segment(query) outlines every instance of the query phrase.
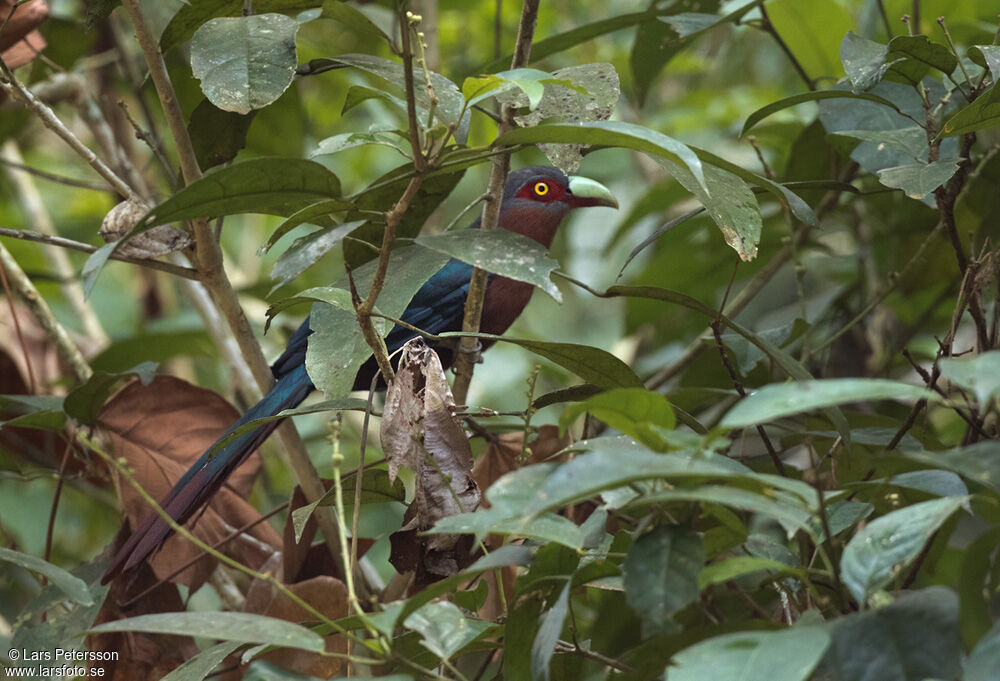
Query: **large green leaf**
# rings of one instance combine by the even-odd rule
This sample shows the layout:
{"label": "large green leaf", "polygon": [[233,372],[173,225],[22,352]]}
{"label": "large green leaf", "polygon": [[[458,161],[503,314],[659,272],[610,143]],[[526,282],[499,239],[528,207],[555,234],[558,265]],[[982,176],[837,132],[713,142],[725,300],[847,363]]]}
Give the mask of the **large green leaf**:
{"label": "large green leaf", "polygon": [[996,125],[1000,120],[1000,85],[995,84],[972,102],[957,112],[946,121],[939,133],[939,137],[953,137]]}
{"label": "large green leaf", "polygon": [[942,359],[940,363],[941,374],[945,378],[962,387],[970,390],[975,394],[981,410],[985,411],[989,408],[991,401],[1000,394],[1000,351],[991,351],[969,359]]}
{"label": "large green leaf", "polygon": [[997,671],[1000,667],[1000,622],[998,622],[977,644],[966,661],[963,681],[995,681]]}
{"label": "large green leaf", "polygon": [[877,103],[887,107],[892,110],[901,113],[897,105],[885,98],[871,93],[858,93],[847,90],[819,90],[786,97],[773,102],[753,112],[746,120],[740,134],[743,136],[763,119],[779,111],[807,102],[828,99],[848,99],[865,100]]}
{"label": "large green leaf", "polygon": [[414,241],[417,245],[436,251],[496,274],[541,288],[558,302],[562,301],[561,293],[552,281],[551,274],[558,266],[558,262],[549,257],[546,248],[528,237],[503,229],[486,230],[476,229],[462,229],[431,236],[421,236]]}
{"label": "large green leaf", "polygon": [[776,420],[783,417],[809,411],[853,402],[888,399],[901,400],[938,399],[937,395],[925,388],[883,379],[825,379],[767,385],[755,391],[739,402],[726,414],[720,425],[725,428],[740,428]]}
{"label": "large green leaf", "polygon": [[223,661],[243,644],[239,642],[224,642],[203,650],[183,663],[161,679],[161,681],[202,681],[210,675]]}
{"label": "large green leaf", "polygon": [[[685,0],[681,2],[672,3],[669,7],[671,14],[659,17],[654,14],[655,9],[662,4],[657,0],[651,2],[649,20],[640,23],[632,47],[629,62],[639,104],[643,104],[652,84],[665,65],[679,52],[692,42],[691,38],[715,25],[722,18],[714,14],[718,9],[720,4],[719,0]],[[695,13],[704,18],[703,24],[696,30],[685,30],[684,25],[677,25],[675,20],[691,15],[685,13]]]}
{"label": "large green leaf", "polygon": [[914,560],[935,531],[963,504],[965,499],[950,497],[919,503],[894,511],[873,521],[850,540],[840,560],[844,583],[858,602],[864,605],[872,594],[886,586],[898,575],[900,570]]}
{"label": "large green leaf", "polygon": [[[319,261],[323,256],[343,242],[345,238],[365,223],[357,219],[328,229],[321,229],[295,240],[292,244],[275,262],[270,273],[271,278],[275,282],[272,291],[292,281]],[[299,215],[304,211],[300,211],[294,215]]]}
{"label": "large green leaf", "polygon": [[880,182],[887,187],[900,189],[911,198],[919,200],[923,199],[947,182],[957,172],[959,165],[958,160],[950,159],[928,163],[916,163],[880,169],[877,171]]}
{"label": "large green leaf", "polygon": [[447,601],[429,603],[408,616],[404,622],[404,626],[421,634],[423,645],[444,661],[450,658],[463,647],[480,636],[492,623],[481,620],[473,620],[466,618],[458,607]]}
{"label": "large green leaf", "polygon": [[630,148],[666,158],[687,168],[701,187],[708,192],[701,159],[687,145],[654,130],[639,125],[615,121],[593,121],[570,124],[548,124],[527,128],[519,128],[508,132],[498,139],[497,143],[503,145],[551,143],[588,144],[586,145]]}
{"label": "large green leaf", "polygon": [[256,110],[244,115],[220,109],[207,99],[203,99],[191,114],[188,126],[188,130],[199,166],[204,171],[216,166],[232,161],[246,145],[247,133],[256,114]]}
{"label": "large green leaf", "polygon": [[263,644],[299,649],[314,652],[323,652],[324,642],[321,636],[302,626],[284,620],[252,614],[233,612],[201,612],[180,612],[143,615],[104,623],[90,629],[90,633],[133,632],[143,632],[203,637],[216,640]]}
{"label": "large green leaf", "polygon": [[846,73],[855,91],[867,91],[880,81],[886,70],[886,59],[889,49],[887,45],[875,42],[862,37],[851,31],[846,34],[842,41],[840,50],[842,63]]}
{"label": "large green leaf", "polygon": [[958,633],[958,603],[953,591],[943,587],[932,587],[916,592],[906,593],[893,603],[871,611],[838,618],[831,623],[832,643],[823,662],[822,669],[829,681],[925,681],[929,679],[958,679],[961,673],[962,651]]}
{"label": "large green leaf", "polygon": [[971,481],[981,484],[997,493],[1000,493],[1000,441],[990,440],[963,447],[942,451],[904,451],[903,455],[907,458],[933,468],[939,468],[952,471]]}
{"label": "large green leaf", "polygon": [[657,158],[658,163],[686,189],[698,198],[721,231],[727,244],[737,252],[743,261],[755,259],[762,228],[762,219],[757,200],[752,190],[740,177],[714,166],[704,166],[704,175],[708,191],[696,182],[692,174],[685,168],[666,159]]}
{"label": "large green leaf", "polygon": [[550,664],[568,612],[571,588],[572,584],[568,582],[553,606],[543,615],[531,647],[531,665],[532,677],[544,681],[550,681]]}
{"label": "large green leaf", "polygon": [[201,81],[201,88],[207,98],[219,109],[242,114],[264,107],[278,99],[291,83],[297,66],[295,39],[299,26],[297,21],[281,14],[270,13],[238,17],[212,19],[198,28],[191,41],[191,64],[193,75]]}
{"label": "large green leaf", "polygon": [[42,575],[48,579],[71,599],[80,605],[87,606],[94,604],[94,599],[85,582],[63,569],[35,556],[6,548],[0,547],[0,561],[11,563],[19,566],[25,569]]}
{"label": "large green leaf", "polygon": [[704,564],[705,556],[700,536],[686,527],[662,526],[638,538],[629,550],[622,567],[626,599],[643,621],[643,634],[647,636],[668,633],[673,629],[671,619],[673,614],[699,597],[698,575]]}
{"label": "large green leaf", "polygon": [[[323,390],[328,399],[341,398],[352,390],[358,370],[372,352],[361,331],[353,310],[318,302],[313,308],[309,323],[314,332],[308,339],[306,367],[310,377],[318,389]],[[391,254],[384,286],[376,304],[384,314],[394,318],[399,318],[418,289],[448,261],[448,257],[432,250],[412,246],[397,249]],[[354,271],[353,275],[359,294],[363,297],[368,294],[378,261],[373,261]],[[349,284],[345,278],[334,286],[346,290]]]}
{"label": "large green leaf", "polygon": [[754,556],[733,556],[704,567],[698,574],[698,588],[702,590],[714,584],[726,582],[752,573],[763,572],[801,576],[802,571],[781,561]]}
{"label": "large green leaf", "polygon": [[670,681],[706,681],[726,679],[745,681],[805,681],[819,663],[830,644],[830,634],[817,627],[795,627],[784,631],[768,632],[755,631],[741,632],[712,637],[683,650],[673,657],[668,673]]}
{"label": "large green leaf", "polygon": [[620,388],[595,395],[566,409],[560,418],[560,429],[566,429],[581,414],[588,412],[613,428],[641,442],[652,449],[661,451],[667,449],[667,444],[655,430],[657,428],[672,430],[676,424],[674,410],[665,396],[643,388]]}
{"label": "large green leaf", "polygon": [[[160,49],[165,51],[191,39],[197,29],[208,21],[217,17],[238,17],[242,15],[245,4],[244,0],[199,0],[195,2],[184,2],[165,27],[160,37]],[[258,13],[279,12],[287,12],[292,13],[320,6],[323,0],[254,0],[253,10]]]}
{"label": "large green leaf", "polygon": [[612,354],[595,347],[584,345],[546,341],[512,338],[483,333],[469,334],[462,332],[442,333],[441,338],[458,337],[470,335],[480,339],[510,343],[524,348],[561,366],[589,383],[608,389],[623,387],[641,387],[642,383],[630,367]]}
{"label": "large green leaf", "polygon": [[339,197],[341,192],[340,182],[336,175],[316,162],[302,159],[282,158],[257,158],[221,168],[190,184],[150,211],[140,223],[144,229],[162,224],[198,218],[208,218],[241,213],[260,213],[286,216],[319,200]]}

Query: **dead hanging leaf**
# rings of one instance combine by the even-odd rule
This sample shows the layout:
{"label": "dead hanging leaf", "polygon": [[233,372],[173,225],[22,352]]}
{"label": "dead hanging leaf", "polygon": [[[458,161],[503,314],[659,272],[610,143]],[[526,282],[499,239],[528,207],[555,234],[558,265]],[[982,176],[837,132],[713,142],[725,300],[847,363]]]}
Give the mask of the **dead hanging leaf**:
{"label": "dead hanging leaf", "polygon": [[[199,652],[192,637],[130,632],[95,635],[87,638],[85,643],[88,650],[96,652],[118,652],[118,659],[113,661],[101,661],[93,663],[92,669],[102,669],[102,678],[112,681],[133,681],[137,679],[159,679],[191,657]],[[118,604],[126,601],[130,595],[125,591],[134,589],[142,591],[154,585],[158,580],[148,565],[144,564],[137,569],[133,583],[127,584],[123,579],[113,582],[93,625],[141,615],[185,611],[185,605],[175,584],[164,584],[129,607],[124,613]],[[122,532],[119,540],[124,541],[125,537]]]}
{"label": "dead hanging leaf", "polygon": [[[338,619],[349,615],[349,605],[346,587],[341,581],[330,576],[318,576],[289,586],[290,591],[330,619]],[[284,594],[279,592],[269,583],[256,580],[248,591],[244,612],[260,614],[297,623],[315,622],[316,618]],[[325,679],[331,678],[342,667],[342,658],[325,656],[288,649],[283,649],[269,653],[261,658],[266,661],[298,674]],[[347,640],[341,635],[325,636],[325,652],[343,655],[347,653]],[[241,678],[242,670],[234,670],[233,680]]]}
{"label": "dead hanging leaf", "polygon": [[[438,356],[419,337],[404,345],[396,377],[388,387],[380,432],[381,441],[388,463],[390,480],[394,480],[400,465],[414,470],[416,482],[415,498],[407,514],[409,521],[399,532],[404,533],[429,529],[441,518],[477,510],[481,501],[480,490],[473,477],[471,451],[465,431],[454,415],[454,400]],[[441,535],[418,538],[419,546],[418,572],[425,570],[431,580],[456,573],[469,557],[460,535]],[[393,553],[397,554],[398,539],[393,541]]]}
{"label": "dead hanging leaf", "polygon": [[[124,459],[139,484],[155,499],[160,500],[184,473],[238,416],[237,411],[218,395],[171,376],[159,375],[146,387],[137,381],[128,385],[106,404],[97,421],[107,436],[111,454]],[[213,544],[260,518],[261,514],[246,501],[260,467],[259,457],[252,457],[233,473],[226,486],[217,493],[205,511],[187,524],[200,540]],[[225,544],[220,550],[228,556],[255,568],[281,547],[281,539],[269,524],[262,522],[252,527],[247,533]],[[150,561],[156,575],[163,578],[201,554],[201,550],[182,537],[174,535]],[[153,511],[129,483],[122,481],[119,487],[125,516],[130,526],[134,527]],[[197,590],[214,570],[216,561],[206,556],[172,580]]]}

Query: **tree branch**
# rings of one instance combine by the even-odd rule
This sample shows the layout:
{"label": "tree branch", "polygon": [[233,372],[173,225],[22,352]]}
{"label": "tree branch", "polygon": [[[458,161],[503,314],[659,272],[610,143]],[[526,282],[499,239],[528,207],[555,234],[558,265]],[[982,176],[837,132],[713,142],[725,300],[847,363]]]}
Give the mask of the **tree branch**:
{"label": "tree branch", "polygon": [[[481,221],[481,230],[496,229],[498,225],[504,186],[510,166],[510,151],[494,157],[485,198]],[[462,338],[455,360],[456,377],[454,382],[453,391],[456,404],[465,404],[478,355],[479,341],[473,337],[467,336]],[[539,8],[540,0],[524,0],[511,69],[522,68],[529,63],[531,46]],[[481,325],[482,310],[488,281],[488,274],[485,270],[474,268],[464,310],[463,331],[467,333],[478,333]],[[513,109],[508,102],[501,106],[497,138],[514,128]]]}

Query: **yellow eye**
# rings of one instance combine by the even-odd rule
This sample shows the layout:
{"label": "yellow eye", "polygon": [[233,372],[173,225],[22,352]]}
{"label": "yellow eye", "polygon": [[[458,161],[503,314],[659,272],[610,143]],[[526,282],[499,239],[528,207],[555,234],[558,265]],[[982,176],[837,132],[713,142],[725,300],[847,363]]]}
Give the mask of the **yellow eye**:
{"label": "yellow eye", "polygon": [[534,185],[533,190],[537,196],[544,196],[548,194],[550,190],[549,185],[545,182],[538,182]]}

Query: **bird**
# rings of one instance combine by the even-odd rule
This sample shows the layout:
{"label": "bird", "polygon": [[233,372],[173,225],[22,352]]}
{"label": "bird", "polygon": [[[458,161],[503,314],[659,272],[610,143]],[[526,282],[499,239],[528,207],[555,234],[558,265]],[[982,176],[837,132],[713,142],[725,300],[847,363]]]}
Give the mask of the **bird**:
{"label": "bird", "polygon": [[[537,166],[510,172],[505,182],[498,227],[524,235],[549,248],[556,232],[567,213],[577,208],[602,206],[618,208],[617,200],[606,186],[585,177],[567,175],[553,166]],[[473,266],[452,258],[417,291],[400,319],[409,326],[394,325],[384,340],[390,354],[418,335],[412,327],[434,334],[461,330]],[[219,447],[211,446],[179,480],[159,504],[179,524],[185,524],[223,486],[228,476],[261,445],[281,421],[271,421]],[[308,317],[289,339],[287,347],[270,368],[276,382],[266,395],[219,437],[219,442],[245,423],[298,406],[315,388],[307,373],[305,363],[308,338],[311,333]],[[490,274],[483,305],[480,331],[501,336],[525,309],[535,288],[530,284]],[[157,512],[150,512],[118,550],[101,581],[105,584],[137,567],[158,550],[172,533],[171,527]],[[353,389],[368,390],[379,368],[372,357],[359,369]],[[452,348],[442,345],[434,347],[446,368],[452,364]],[[469,228],[480,228],[479,218]]]}

